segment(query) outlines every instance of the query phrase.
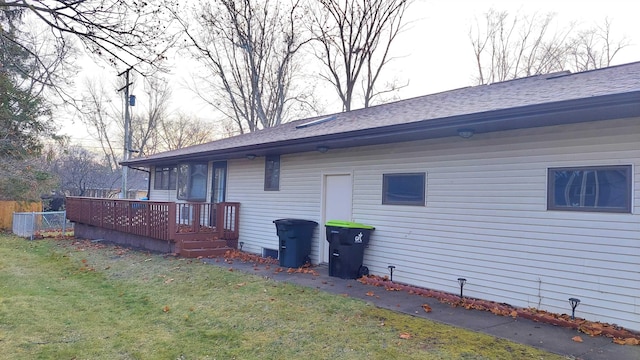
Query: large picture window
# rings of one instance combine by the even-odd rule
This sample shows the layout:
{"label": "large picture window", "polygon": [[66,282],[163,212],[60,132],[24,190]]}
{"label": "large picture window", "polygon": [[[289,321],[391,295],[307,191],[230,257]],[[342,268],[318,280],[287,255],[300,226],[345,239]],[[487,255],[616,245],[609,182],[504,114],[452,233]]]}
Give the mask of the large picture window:
{"label": "large picture window", "polygon": [[271,156],[266,156],[265,161],[265,166],[264,191],[279,191],[280,169],[280,155],[273,155]]}
{"label": "large picture window", "polygon": [[397,205],[404,205],[425,206],[425,173],[402,173],[400,174],[383,174],[383,186],[382,203],[384,204]]}
{"label": "large picture window", "polygon": [[177,170],[175,166],[166,166],[164,167],[156,167],[154,177],[154,190],[175,190],[176,186]]}
{"label": "large picture window", "polygon": [[614,212],[631,212],[631,166],[598,166],[592,167],[552,168],[548,169],[547,209],[552,210],[579,211]]}
{"label": "large picture window", "polygon": [[206,187],[207,181],[208,165],[205,163],[196,163],[192,164],[182,164],[178,165],[177,174],[177,198],[182,200],[197,201],[206,201]]}

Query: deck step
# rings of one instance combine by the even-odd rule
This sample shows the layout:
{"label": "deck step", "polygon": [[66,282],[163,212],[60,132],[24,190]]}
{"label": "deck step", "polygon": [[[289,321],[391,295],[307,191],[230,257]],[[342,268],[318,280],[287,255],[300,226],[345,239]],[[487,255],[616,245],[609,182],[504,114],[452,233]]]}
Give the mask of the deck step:
{"label": "deck step", "polygon": [[226,240],[186,240],[181,242],[181,249],[197,249],[216,248],[227,247],[227,243]]}
{"label": "deck step", "polygon": [[209,248],[187,249],[183,249],[179,252],[181,256],[187,258],[210,257],[222,256],[228,251],[232,249],[228,247],[219,247],[217,248]]}

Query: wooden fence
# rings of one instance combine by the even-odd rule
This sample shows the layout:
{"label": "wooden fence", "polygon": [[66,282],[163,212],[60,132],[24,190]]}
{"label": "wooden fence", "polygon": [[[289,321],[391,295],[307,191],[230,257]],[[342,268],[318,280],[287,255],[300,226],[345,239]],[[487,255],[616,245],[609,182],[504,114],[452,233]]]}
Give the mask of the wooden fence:
{"label": "wooden fence", "polygon": [[0,200],[0,229],[5,230],[11,230],[12,226],[13,212],[42,212],[42,206],[41,202],[32,202],[10,201]]}

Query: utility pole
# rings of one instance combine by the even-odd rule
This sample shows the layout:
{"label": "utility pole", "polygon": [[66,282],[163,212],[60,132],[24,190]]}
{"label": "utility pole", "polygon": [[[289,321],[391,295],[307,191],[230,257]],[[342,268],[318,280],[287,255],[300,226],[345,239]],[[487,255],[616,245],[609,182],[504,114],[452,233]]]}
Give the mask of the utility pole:
{"label": "utility pole", "polygon": [[[125,75],[125,85],[117,91],[124,91],[125,106],[124,109],[124,132],[123,161],[127,161],[129,157],[131,145],[131,122],[129,110],[130,103],[129,86],[132,84],[129,79],[132,68],[132,67],[117,75],[120,76]],[[126,199],[128,191],[127,179],[128,173],[128,166],[122,165],[122,181],[120,198]]]}

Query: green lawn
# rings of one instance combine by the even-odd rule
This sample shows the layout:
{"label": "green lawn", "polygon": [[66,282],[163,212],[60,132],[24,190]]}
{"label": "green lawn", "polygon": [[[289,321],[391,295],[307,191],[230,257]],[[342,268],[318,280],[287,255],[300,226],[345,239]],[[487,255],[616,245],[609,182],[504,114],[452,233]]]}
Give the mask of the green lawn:
{"label": "green lawn", "polygon": [[0,353],[12,359],[339,359],[560,359],[561,357],[496,338],[373,307],[362,301],[226,270],[198,261],[167,257],[84,241],[51,239],[31,241],[0,234]]}

